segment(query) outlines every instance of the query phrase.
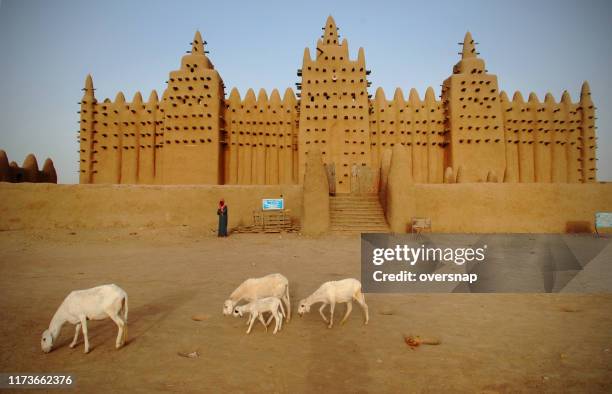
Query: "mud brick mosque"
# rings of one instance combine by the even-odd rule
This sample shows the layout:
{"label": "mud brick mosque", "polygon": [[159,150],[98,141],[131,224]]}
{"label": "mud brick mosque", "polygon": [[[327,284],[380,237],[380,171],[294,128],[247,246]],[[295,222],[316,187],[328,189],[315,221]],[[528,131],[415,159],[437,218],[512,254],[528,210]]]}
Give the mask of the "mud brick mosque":
{"label": "mud brick mosque", "polygon": [[113,101],[96,99],[91,75],[87,77],[80,109],[80,183],[141,184],[240,184],[265,185],[302,183],[308,152],[315,150],[321,153],[331,188],[340,193],[377,191],[382,165],[389,157],[394,146],[399,145],[408,159],[406,174],[416,184],[487,182],[522,183],[596,183],[595,111],[587,82],[583,84],[579,102],[573,102],[566,91],[558,101],[549,93],[541,100],[533,92],[525,96],[518,91],[510,98],[498,89],[497,76],[488,72],[469,32],[465,35],[460,59],[442,85],[441,97],[437,98],[430,86],[422,97],[412,88],[406,97],[399,87],[389,99],[380,87],[371,97],[363,47],[359,49],[357,59],[350,59],[347,39],[340,40],[335,22],[330,15],[314,53],[305,48],[302,68],[298,70],[297,95],[293,89],[254,92],[250,88],[242,98],[235,87],[226,98],[224,81],[209,59],[199,31],[195,35],[191,51],[182,58],[180,69],[171,72],[161,99],[154,90],[145,102],[138,92],[129,103],[120,91]]}

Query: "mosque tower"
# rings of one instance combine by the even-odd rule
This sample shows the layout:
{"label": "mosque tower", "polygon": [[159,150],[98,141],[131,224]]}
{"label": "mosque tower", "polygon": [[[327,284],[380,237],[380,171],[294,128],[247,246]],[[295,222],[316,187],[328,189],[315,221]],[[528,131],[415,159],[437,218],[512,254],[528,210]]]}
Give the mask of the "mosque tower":
{"label": "mosque tower", "polygon": [[309,151],[316,148],[321,151],[323,160],[332,176],[332,182],[336,192],[347,193],[356,188],[355,180],[361,178],[355,175],[361,171],[370,170],[371,161],[369,127],[369,107],[364,50],[360,47],[356,61],[350,60],[347,39],[340,40],[334,19],[329,16],[323,29],[324,33],[317,43],[315,59],[312,59],[309,49],[305,48],[302,69],[297,72],[301,77],[301,95],[299,121],[299,181],[303,179],[306,157]]}
{"label": "mosque tower", "polygon": [[224,125],[223,114],[225,107],[223,81],[206,55],[205,44],[198,30],[195,35],[190,52],[182,58],[180,69],[170,72],[167,89],[159,106],[163,117],[163,145],[160,169],[161,184],[221,184],[223,179],[221,147]]}
{"label": "mosque tower", "polygon": [[479,58],[471,34],[467,32],[462,45],[461,60],[454,66],[452,75],[443,82],[442,97],[446,111],[446,118],[451,132],[447,134],[449,145],[446,167],[452,167],[455,172],[461,172],[462,181],[485,181],[490,173],[502,177],[506,168],[504,130],[498,88],[497,76],[486,72],[484,59]]}

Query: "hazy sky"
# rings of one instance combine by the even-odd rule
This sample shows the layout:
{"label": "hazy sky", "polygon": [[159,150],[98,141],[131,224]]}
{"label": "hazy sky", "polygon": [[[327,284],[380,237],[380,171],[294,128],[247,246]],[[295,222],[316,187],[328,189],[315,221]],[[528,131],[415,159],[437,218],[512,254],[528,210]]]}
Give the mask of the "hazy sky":
{"label": "hazy sky", "polygon": [[541,100],[549,90],[558,101],[566,88],[574,101],[578,99],[582,81],[589,81],[597,109],[599,180],[612,181],[612,2],[608,1],[371,1],[196,1],[60,1],[0,0],[0,148],[7,152],[9,159],[22,163],[27,153],[34,152],[41,166],[46,157],[53,158],[61,183],[78,183],[77,122],[81,92],[87,72],[92,74],[98,100],[113,98],[120,89],[129,101],[139,89],[145,99],[154,88],[161,97],[169,71],[177,69],[197,28],[208,42],[209,55],[224,80],[228,92],[236,86],[243,96],[248,88],[283,89],[295,86],[305,47],[314,48],[327,16],[333,15],[343,37],[348,39],[351,57],[355,58],[359,47],[365,47],[367,67],[372,70],[370,94],[380,85],[389,98],[397,86],[406,94],[413,86],[423,96],[427,86],[433,86],[438,96],[441,82],[451,74],[465,31],[471,31],[490,72],[498,75],[500,88],[511,94],[518,89],[525,98],[533,90]]}

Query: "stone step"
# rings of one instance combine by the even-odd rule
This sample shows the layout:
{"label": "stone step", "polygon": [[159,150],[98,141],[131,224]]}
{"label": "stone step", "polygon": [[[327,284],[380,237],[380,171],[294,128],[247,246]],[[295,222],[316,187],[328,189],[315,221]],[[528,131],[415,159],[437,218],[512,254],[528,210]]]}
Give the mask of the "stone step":
{"label": "stone step", "polygon": [[374,210],[382,209],[379,205],[369,204],[371,205],[357,204],[330,204],[330,208],[333,209],[341,209],[345,210],[350,209],[355,209],[359,210],[368,209],[376,209]]}
{"label": "stone step", "polygon": [[333,227],[332,226],[331,231],[338,233],[389,233],[389,232],[388,228],[378,227],[372,228],[358,227],[360,228],[338,227]]}
{"label": "stone step", "polygon": [[362,212],[347,212],[343,213],[339,212],[331,212],[330,215],[331,218],[352,218],[350,217],[357,218],[379,218],[382,220],[386,220],[384,213]]}
{"label": "stone step", "polygon": [[385,224],[364,224],[354,225],[341,223],[341,224],[334,223],[331,226],[332,229],[336,228],[343,229],[365,229],[363,230],[370,229],[375,229],[388,230],[388,226]]}
{"label": "stone step", "polygon": [[330,217],[344,216],[347,217],[353,216],[384,217],[384,212],[372,211],[356,211],[352,210],[354,211],[331,211],[330,213]]}
{"label": "stone step", "polygon": [[360,197],[361,198],[349,197],[330,197],[331,202],[332,201],[379,201],[379,199],[376,195],[375,197],[368,197],[364,198]]}
{"label": "stone step", "polygon": [[330,204],[380,204],[380,201],[376,200],[335,200],[331,199],[329,200]]}
{"label": "stone step", "polygon": [[362,222],[356,221],[358,222],[342,221],[331,221],[330,224],[332,226],[339,226],[360,227],[368,227],[372,226],[377,227],[384,227],[384,228],[388,227],[386,222],[377,221],[377,222],[370,221]]}
{"label": "stone step", "polygon": [[335,224],[337,225],[332,225],[329,227],[333,230],[344,230],[369,231],[375,230],[379,231],[384,231],[388,232],[389,230],[388,226],[384,225],[364,225],[354,226],[342,224]]}
{"label": "stone step", "polygon": [[388,233],[389,229],[377,194],[353,195],[347,194],[330,197],[330,217],[331,231],[341,233],[366,233],[370,232],[377,233]]}
{"label": "stone step", "polygon": [[386,226],[386,221],[385,221],[383,216],[383,218],[366,218],[346,217],[335,217],[331,219],[331,222],[354,223],[378,223],[385,224]]}
{"label": "stone step", "polygon": [[341,200],[343,201],[329,201],[330,205],[380,205],[380,202],[376,201],[347,201]]}
{"label": "stone step", "polygon": [[374,200],[378,201],[379,197],[377,195],[374,195],[370,196],[330,196],[331,201],[332,200],[363,201],[374,201]]}
{"label": "stone step", "polygon": [[379,217],[375,218],[371,217],[335,217],[330,219],[332,223],[362,223],[366,224],[371,223],[378,223],[386,225],[386,221],[385,221],[384,217]]}
{"label": "stone step", "polygon": [[336,212],[332,212],[330,216],[332,218],[358,218],[363,219],[374,218],[374,219],[378,218],[382,218],[386,217],[381,213],[363,212],[342,213]]}
{"label": "stone step", "polygon": [[384,212],[382,208],[380,206],[372,207],[351,207],[347,205],[348,206],[335,207],[331,207],[329,208],[333,211],[364,211],[369,212],[367,211],[378,212]]}

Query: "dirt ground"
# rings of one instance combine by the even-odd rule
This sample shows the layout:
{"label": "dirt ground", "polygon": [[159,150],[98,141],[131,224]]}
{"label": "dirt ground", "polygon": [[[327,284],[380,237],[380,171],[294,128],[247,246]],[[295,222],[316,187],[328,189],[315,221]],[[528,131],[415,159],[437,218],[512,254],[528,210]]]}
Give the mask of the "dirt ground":
{"label": "dirt ground", "polygon": [[[201,235],[202,231],[189,227],[165,229],[142,229],[23,231],[0,231],[0,372],[60,372],[76,374],[79,392],[314,392],[477,392],[496,393],[519,392],[612,392],[612,295],[520,294],[366,294],[370,310],[370,324],[364,327],[357,303],[347,324],[328,330],[315,309],[301,320],[295,312],[297,302],[325,281],[347,277],[359,277],[359,236],[332,236],[314,239],[293,234],[271,235],[238,234],[225,239]],[[114,282],[129,292],[129,343],[122,349],[114,350],[116,327],[110,320],[88,324],[92,351],[85,356],[81,340],[77,349],[68,348],[74,327],[65,325],[55,350],[47,355],[40,351],[40,336],[68,291]],[[245,335],[244,320],[222,316],[222,302],[243,279],[279,271],[289,278],[294,316],[278,335],[266,334],[261,325],[255,325],[251,335]],[[411,349],[403,342],[404,333],[439,339],[442,344]],[[176,353],[198,351],[200,358],[183,358]],[[337,322],[345,309],[341,305],[336,311]],[[203,315],[204,321],[191,320],[194,314]]]}

